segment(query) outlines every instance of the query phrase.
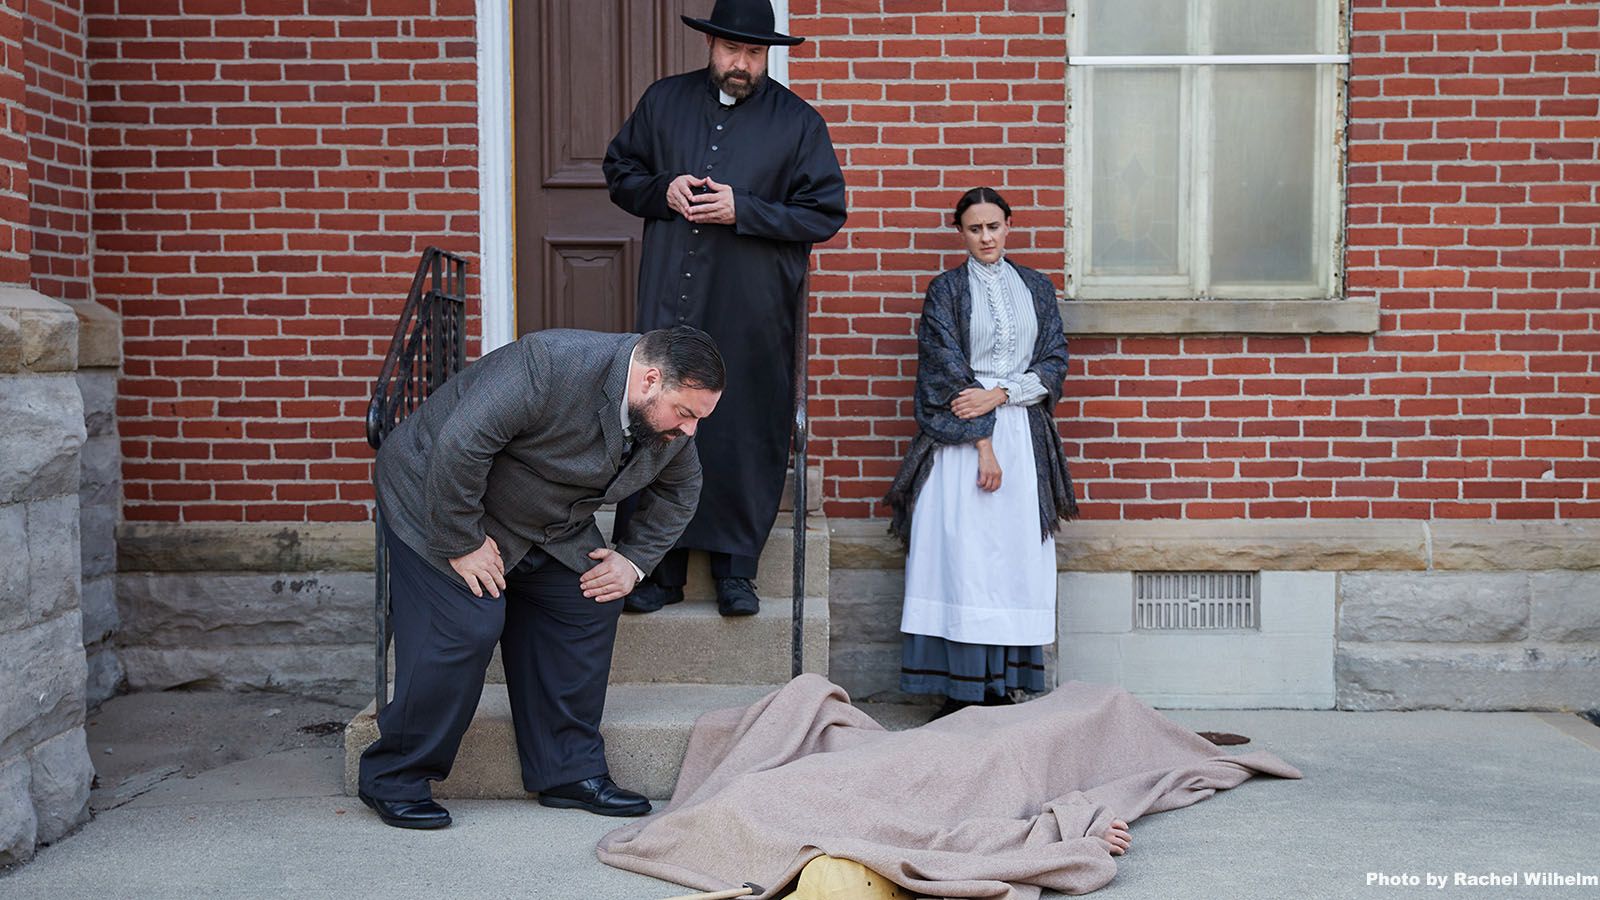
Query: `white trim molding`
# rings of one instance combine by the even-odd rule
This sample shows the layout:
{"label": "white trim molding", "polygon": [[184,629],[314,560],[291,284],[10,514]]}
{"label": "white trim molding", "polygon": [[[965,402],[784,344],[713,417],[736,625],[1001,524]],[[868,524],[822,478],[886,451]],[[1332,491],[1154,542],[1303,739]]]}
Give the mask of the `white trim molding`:
{"label": "white trim molding", "polygon": [[1110,67],[1121,66],[1224,65],[1348,64],[1352,58],[1347,54],[1223,54],[1221,55],[1077,55],[1069,57],[1068,64],[1074,66],[1092,66]]}
{"label": "white trim molding", "polygon": [[477,0],[478,169],[479,199],[479,281],[482,334],[481,353],[485,353],[517,339],[516,315],[512,69],[512,29],[511,0]]}

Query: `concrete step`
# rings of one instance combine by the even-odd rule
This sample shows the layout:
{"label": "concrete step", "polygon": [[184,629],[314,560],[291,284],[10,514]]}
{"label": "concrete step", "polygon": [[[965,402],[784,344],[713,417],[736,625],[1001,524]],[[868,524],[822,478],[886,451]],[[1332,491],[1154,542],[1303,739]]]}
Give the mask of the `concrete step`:
{"label": "concrete step", "polygon": [[[611,684],[654,683],[781,685],[792,677],[792,603],[791,599],[764,600],[761,614],[752,617],[722,618],[712,600],[687,600],[650,614],[623,614],[620,620],[610,679]],[[827,597],[809,597],[805,605],[802,659],[803,671],[827,674],[830,646],[829,610]],[[498,645],[486,674],[486,683],[502,684],[506,681]],[[393,679],[395,662],[391,654],[390,675]]]}
{"label": "concrete step", "polygon": [[[811,513],[819,513],[822,508],[822,470],[820,465],[809,465],[807,471],[806,508]],[[794,475],[791,455],[791,463],[786,475],[780,502],[780,512],[789,514],[784,519],[791,519],[794,506]]]}
{"label": "concrete step", "polygon": [[[611,775],[619,784],[660,801],[671,796],[695,718],[713,709],[748,705],[773,690],[772,686],[709,684],[705,685],[614,685],[609,689],[602,728]],[[434,786],[435,798],[514,799],[528,797],[523,789],[505,685],[486,685],[476,715],[464,738],[450,777]],[[345,728],[345,790],[352,795],[356,792],[359,756],[379,735],[371,704]]]}

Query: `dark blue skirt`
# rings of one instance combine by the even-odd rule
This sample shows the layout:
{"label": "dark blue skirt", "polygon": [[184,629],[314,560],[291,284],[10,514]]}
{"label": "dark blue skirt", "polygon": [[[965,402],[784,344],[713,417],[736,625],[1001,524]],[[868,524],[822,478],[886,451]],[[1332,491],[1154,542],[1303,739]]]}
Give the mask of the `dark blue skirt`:
{"label": "dark blue skirt", "polygon": [[960,701],[981,702],[986,694],[997,696],[1018,689],[1035,694],[1044,690],[1044,646],[1002,646],[962,643],[928,635],[904,634],[902,642],[902,659],[901,690],[908,693],[943,695]]}

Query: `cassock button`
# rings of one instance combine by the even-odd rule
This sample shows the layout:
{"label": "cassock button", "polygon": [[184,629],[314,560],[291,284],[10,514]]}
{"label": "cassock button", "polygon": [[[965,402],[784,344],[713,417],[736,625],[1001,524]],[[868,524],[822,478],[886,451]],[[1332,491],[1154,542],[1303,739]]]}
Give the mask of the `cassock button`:
{"label": "cassock button", "polygon": [[716,130],[720,131],[723,130],[723,126],[719,124],[719,125],[716,126]]}
{"label": "cassock button", "polygon": [[684,323],[687,319],[683,316],[681,315],[677,317],[677,319],[680,323]]}
{"label": "cassock button", "polygon": [[694,228],[696,229],[692,229],[692,233],[696,235],[698,235],[700,232],[698,228]]}
{"label": "cassock button", "polygon": [[684,274],[685,279],[686,278],[692,278],[692,273],[686,272]]}
{"label": "cassock button", "polygon": [[709,164],[704,168],[708,171],[712,169],[714,165],[710,164]]}
{"label": "cassock button", "polygon": [[712,151],[716,151],[719,149],[717,145],[712,145],[711,148]]}

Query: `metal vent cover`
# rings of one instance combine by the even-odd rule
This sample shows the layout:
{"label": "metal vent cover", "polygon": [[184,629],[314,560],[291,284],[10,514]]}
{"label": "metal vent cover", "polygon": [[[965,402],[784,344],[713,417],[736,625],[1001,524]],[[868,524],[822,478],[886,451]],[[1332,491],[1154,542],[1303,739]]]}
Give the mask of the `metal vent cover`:
{"label": "metal vent cover", "polygon": [[1259,631],[1259,573],[1238,571],[1134,572],[1134,631]]}

